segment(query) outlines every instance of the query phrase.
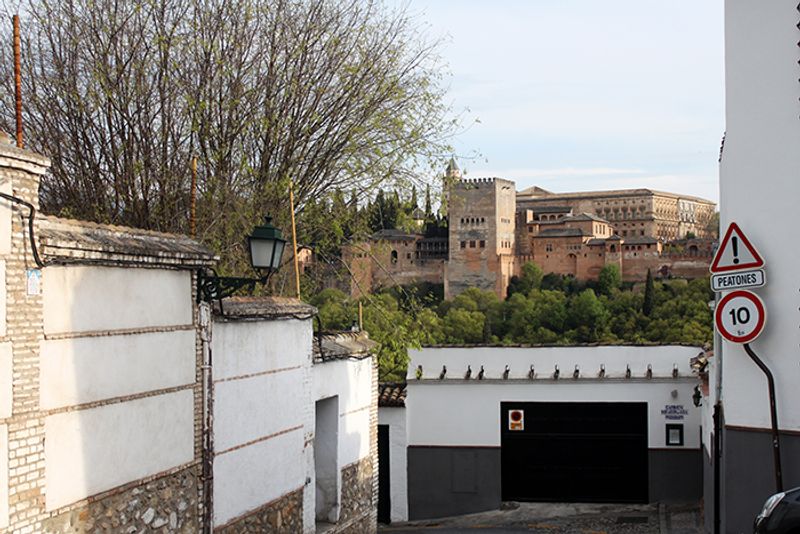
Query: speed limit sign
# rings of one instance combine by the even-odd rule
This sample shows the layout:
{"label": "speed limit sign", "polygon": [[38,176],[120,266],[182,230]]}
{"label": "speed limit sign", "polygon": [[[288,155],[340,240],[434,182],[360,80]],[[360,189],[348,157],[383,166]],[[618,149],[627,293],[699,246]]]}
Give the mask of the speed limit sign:
{"label": "speed limit sign", "polygon": [[720,335],[729,341],[742,344],[751,342],[759,336],[763,330],[766,319],[766,310],[762,300],[752,292],[742,290],[738,290],[725,295],[716,306],[715,319],[716,326]]}

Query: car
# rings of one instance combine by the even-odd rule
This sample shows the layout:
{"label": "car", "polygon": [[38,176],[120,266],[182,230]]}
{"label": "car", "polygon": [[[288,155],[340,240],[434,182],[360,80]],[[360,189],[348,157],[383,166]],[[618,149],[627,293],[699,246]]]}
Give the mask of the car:
{"label": "car", "polygon": [[754,522],[754,534],[800,534],[800,487],[777,493],[768,498]]}

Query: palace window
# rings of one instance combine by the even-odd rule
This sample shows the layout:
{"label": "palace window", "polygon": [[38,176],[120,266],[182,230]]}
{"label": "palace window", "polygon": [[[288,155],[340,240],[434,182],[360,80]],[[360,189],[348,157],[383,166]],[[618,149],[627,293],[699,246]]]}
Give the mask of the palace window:
{"label": "palace window", "polygon": [[485,248],[485,240],[480,240],[479,244],[480,248]]}

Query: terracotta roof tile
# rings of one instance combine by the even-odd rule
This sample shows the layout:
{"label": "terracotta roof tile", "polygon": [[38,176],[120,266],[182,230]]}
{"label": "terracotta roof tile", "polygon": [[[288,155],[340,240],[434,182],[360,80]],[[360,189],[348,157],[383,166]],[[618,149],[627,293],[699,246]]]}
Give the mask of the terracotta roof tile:
{"label": "terracotta roof tile", "polygon": [[379,386],[379,392],[378,403],[379,407],[405,407],[405,402],[407,391],[406,383],[381,383]]}

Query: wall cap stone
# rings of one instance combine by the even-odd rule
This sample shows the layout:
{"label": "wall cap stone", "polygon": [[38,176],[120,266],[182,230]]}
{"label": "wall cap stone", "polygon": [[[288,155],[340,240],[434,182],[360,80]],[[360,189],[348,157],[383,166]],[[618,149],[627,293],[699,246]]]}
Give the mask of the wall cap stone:
{"label": "wall cap stone", "polygon": [[278,319],[291,319],[308,320],[318,313],[316,308],[295,298],[272,296],[243,296],[226,298],[221,302],[225,314],[221,314],[217,303],[214,303],[215,321],[271,320]]}
{"label": "wall cap stone", "polygon": [[0,142],[0,167],[21,168],[35,174],[44,174],[51,165],[50,159],[34,152],[25,149],[21,149],[12,144]]}
{"label": "wall cap stone", "polygon": [[370,357],[379,344],[371,339],[370,341],[367,331],[363,331],[350,332],[324,333],[315,340],[314,347],[314,364],[323,363],[328,361],[353,358],[358,359],[362,359]]}
{"label": "wall cap stone", "polygon": [[213,265],[219,259],[216,255],[200,243],[186,236],[144,230],[121,226],[107,225],[83,221],[58,218],[53,216],[42,216],[40,220],[39,237],[45,262],[66,263],[96,263],[119,266],[168,267],[190,269]]}

